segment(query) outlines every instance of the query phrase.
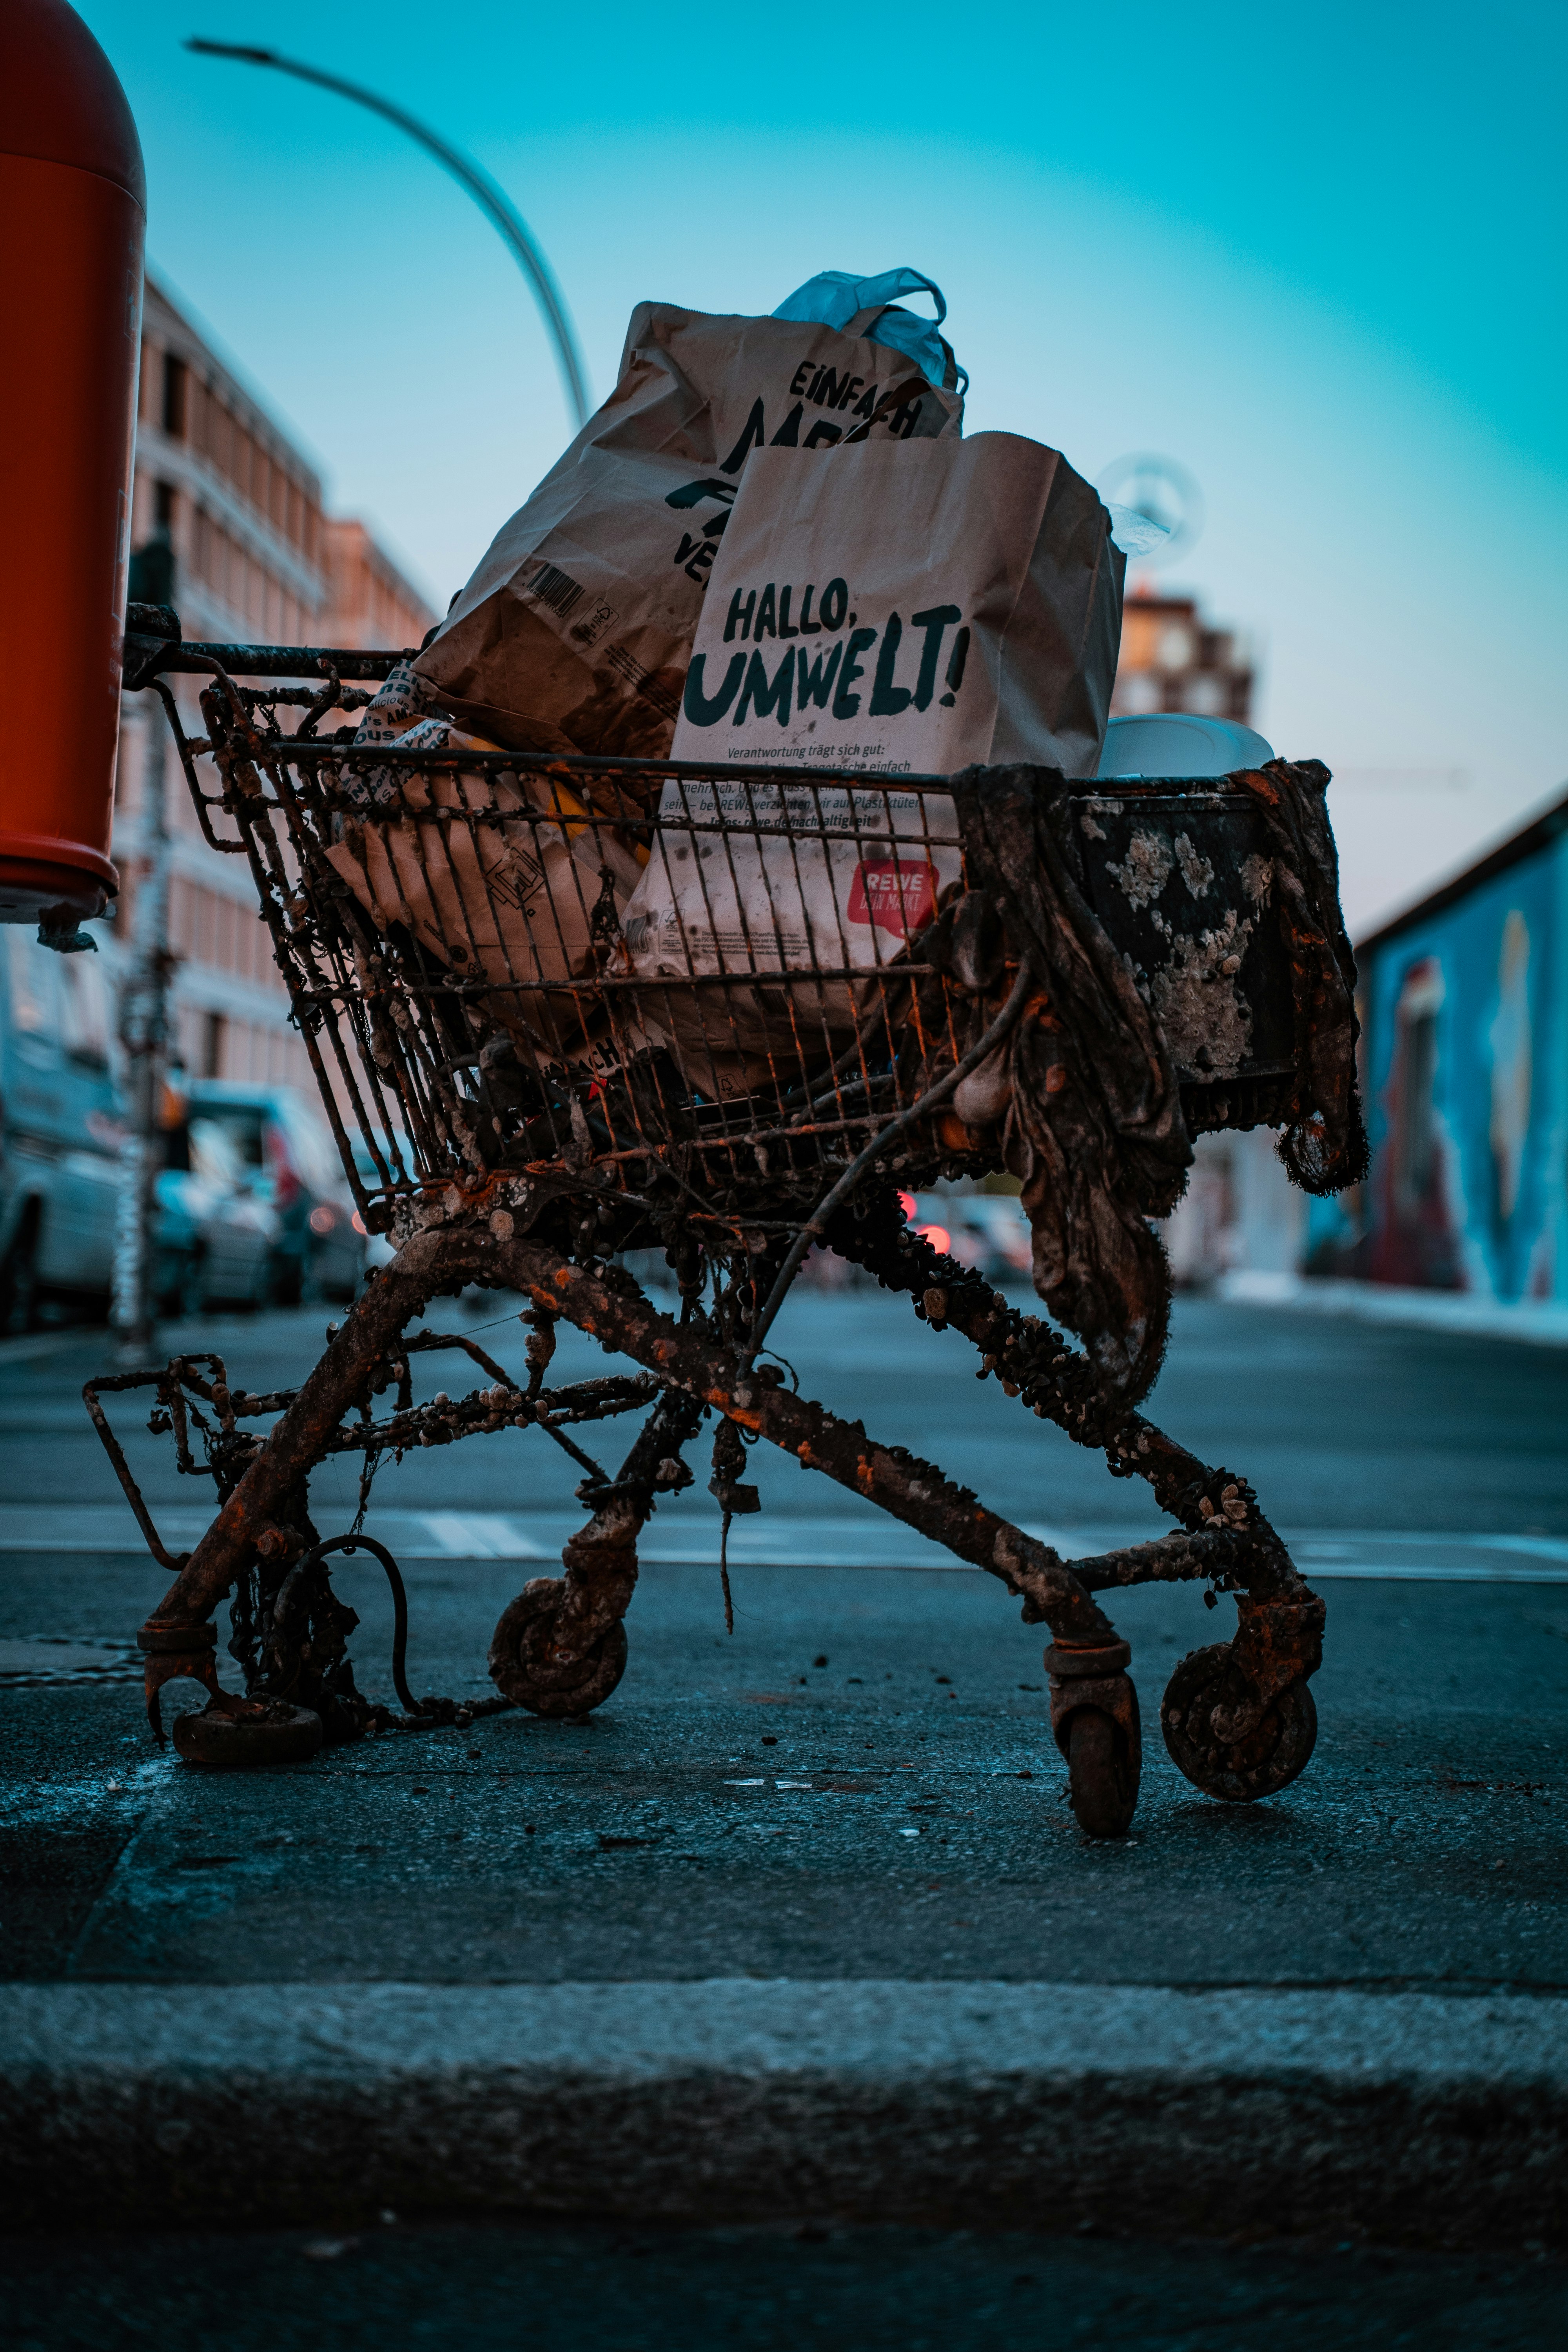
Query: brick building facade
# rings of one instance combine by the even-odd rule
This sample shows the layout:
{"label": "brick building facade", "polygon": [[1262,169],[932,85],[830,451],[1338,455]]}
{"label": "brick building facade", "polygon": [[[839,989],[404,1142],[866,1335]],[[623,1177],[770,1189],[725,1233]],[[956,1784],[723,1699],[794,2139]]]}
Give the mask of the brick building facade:
{"label": "brick building facade", "polygon": [[[132,514],[132,546],[167,545],[173,557],[174,598],[185,638],[203,641],[395,646],[417,646],[435,617],[361,522],[325,516],[318,472],[152,278],[146,283]],[[145,692],[126,697],[117,779],[113,855],[122,880],[116,940],[127,942],[142,853],[140,815],[146,761],[163,751],[171,840],[170,936],[181,961],[174,986],[178,1054],[192,1076],[280,1080],[310,1088],[309,1069],[273,961],[247,860],[213,851],[203,840],[156,698]],[[197,679],[174,680],[186,730],[200,731]]]}
{"label": "brick building facade", "polygon": [[1250,723],[1254,672],[1249,655],[1235,632],[1214,627],[1201,616],[1194,597],[1157,594],[1134,586],[1125,602],[1120,660],[1110,710],[1117,717],[1172,711]]}

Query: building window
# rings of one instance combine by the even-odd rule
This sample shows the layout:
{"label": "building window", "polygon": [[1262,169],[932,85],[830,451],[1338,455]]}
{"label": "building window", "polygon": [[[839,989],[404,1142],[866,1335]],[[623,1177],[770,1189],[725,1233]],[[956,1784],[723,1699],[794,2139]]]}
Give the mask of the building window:
{"label": "building window", "polygon": [[1192,597],[1163,597],[1133,589],[1125,604],[1119,664],[1111,704],[1112,715],[1142,715],[1163,709],[1245,720],[1248,719],[1253,675],[1233,632],[1205,625]]}
{"label": "building window", "polygon": [[220,1011],[207,1010],[204,1016],[202,1044],[202,1076],[210,1079],[221,1078],[223,1073],[226,1024],[226,1017]]}
{"label": "building window", "polygon": [[184,362],[171,352],[163,354],[162,424],[165,435],[176,439],[184,439],[186,431],[188,371]]}

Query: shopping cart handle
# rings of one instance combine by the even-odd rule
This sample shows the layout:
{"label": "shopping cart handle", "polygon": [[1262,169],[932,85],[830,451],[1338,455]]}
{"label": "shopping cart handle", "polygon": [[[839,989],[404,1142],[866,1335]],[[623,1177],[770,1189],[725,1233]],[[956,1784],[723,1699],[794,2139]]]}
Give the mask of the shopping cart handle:
{"label": "shopping cart handle", "polygon": [[165,663],[165,657],[182,645],[182,630],[178,614],[169,605],[131,602],[127,606],[122,656],[122,687],[131,691],[148,684]]}
{"label": "shopping cart handle", "polygon": [[177,614],[166,606],[128,606],[123,684],[127,689],[150,684],[156,676],[174,673],[211,676],[220,669],[231,677],[299,679],[337,677],[341,679],[384,680],[399,663],[414,660],[417,647],[374,652],[355,648],[217,644],[183,639]]}
{"label": "shopping cart handle", "polygon": [[127,606],[125,626],[127,633],[164,642],[181,640],[182,631],[178,614],[168,604],[132,602]]}

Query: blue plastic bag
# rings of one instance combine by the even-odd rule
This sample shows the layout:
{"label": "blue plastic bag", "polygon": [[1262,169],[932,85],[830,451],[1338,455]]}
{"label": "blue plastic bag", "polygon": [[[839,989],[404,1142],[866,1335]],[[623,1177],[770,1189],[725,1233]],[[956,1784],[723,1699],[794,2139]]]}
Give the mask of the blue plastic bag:
{"label": "blue plastic bag", "polygon": [[794,292],[772,314],[775,319],[824,324],[843,331],[860,311],[894,302],[900,295],[929,292],[937,306],[936,320],[928,320],[902,309],[889,309],[866,331],[866,339],[901,352],[917,363],[933,387],[966,392],[969,373],[956,362],[951,348],[938,331],[948,309],[941,289],[922,273],[908,268],[897,268],[867,278],[835,270],[821,272]]}

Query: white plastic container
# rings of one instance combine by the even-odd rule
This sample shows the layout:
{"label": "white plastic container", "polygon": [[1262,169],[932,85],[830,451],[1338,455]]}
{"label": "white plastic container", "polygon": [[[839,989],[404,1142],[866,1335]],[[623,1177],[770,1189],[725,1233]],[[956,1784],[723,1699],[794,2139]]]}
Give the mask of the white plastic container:
{"label": "white plastic container", "polygon": [[1168,712],[1112,718],[1108,724],[1104,744],[1096,773],[1098,778],[1194,778],[1221,776],[1240,769],[1255,768],[1276,756],[1265,738],[1240,722],[1187,713]]}

